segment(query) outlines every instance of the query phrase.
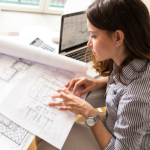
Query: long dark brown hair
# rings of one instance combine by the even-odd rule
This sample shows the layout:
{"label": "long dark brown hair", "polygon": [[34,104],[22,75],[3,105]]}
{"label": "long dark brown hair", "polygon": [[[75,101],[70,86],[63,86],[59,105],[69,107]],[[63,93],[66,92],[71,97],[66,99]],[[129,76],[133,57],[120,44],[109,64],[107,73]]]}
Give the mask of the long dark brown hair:
{"label": "long dark brown hair", "polygon": [[[111,33],[115,32],[117,30],[121,30],[124,34],[124,43],[126,51],[128,55],[128,57],[123,61],[119,67],[119,72],[121,72],[122,68],[132,61],[134,59],[145,59],[150,60],[150,19],[149,12],[147,8],[144,3],[140,0],[97,0],[87,8],[87,17],[91,24],[97,28],[103,30],[105,30]],[[113,69],[113,60],[111,59],[103,61],[97,61],[94,55],[92,55],[92,60],[94,64],[93,66],[102,76],[106,76],[110,75]]]}

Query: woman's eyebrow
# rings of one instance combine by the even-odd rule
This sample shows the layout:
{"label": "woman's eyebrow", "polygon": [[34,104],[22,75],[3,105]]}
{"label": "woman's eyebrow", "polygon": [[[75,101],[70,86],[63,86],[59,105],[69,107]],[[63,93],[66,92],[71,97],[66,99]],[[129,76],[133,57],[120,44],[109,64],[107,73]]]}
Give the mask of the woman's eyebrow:
{"label": "woman's eyebrow", "polygon": [[95,33],[97,32],[91,31],[88,32]]}

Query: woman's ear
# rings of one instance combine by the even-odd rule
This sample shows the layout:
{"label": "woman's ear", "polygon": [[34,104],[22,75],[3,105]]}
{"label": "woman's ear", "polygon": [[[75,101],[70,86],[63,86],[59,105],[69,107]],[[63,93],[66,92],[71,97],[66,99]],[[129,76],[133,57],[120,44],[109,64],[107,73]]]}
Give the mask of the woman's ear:
{"label": "woman's ear", "polygon": [[124,34],[121,30],[117,30],[115,33],[115,42],[114,40],[115,44],[116,48],[117,47],[121,45],[123,43],[124,39]]}

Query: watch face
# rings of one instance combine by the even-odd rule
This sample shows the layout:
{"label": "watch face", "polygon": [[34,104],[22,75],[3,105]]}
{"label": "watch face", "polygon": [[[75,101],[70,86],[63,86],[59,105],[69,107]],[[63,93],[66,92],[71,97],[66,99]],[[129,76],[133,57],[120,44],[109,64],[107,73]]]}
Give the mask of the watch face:
{"label": "watch face", "polygon": [[90,126],[90,127],[95,125],[95,122],[93,118],[88,118],[86,121],[87,125]]}

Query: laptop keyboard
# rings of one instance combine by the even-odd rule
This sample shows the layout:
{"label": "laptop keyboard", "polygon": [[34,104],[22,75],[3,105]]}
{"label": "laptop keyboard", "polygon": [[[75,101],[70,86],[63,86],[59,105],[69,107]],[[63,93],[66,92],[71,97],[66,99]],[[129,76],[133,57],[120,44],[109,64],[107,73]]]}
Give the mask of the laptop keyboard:
{"label": "laptop keyboard", "polygon": [[[88,51],[86,54],[87,48],[86,48],[78,51],[76,51],[75,52],[65,55],[66,56],[77,60],[82,61],[87,63],[87,62],[91,61],[89,57],[91,52],[92,51]],[[86,62],[85,59],[85,54],[86,56]]]}

